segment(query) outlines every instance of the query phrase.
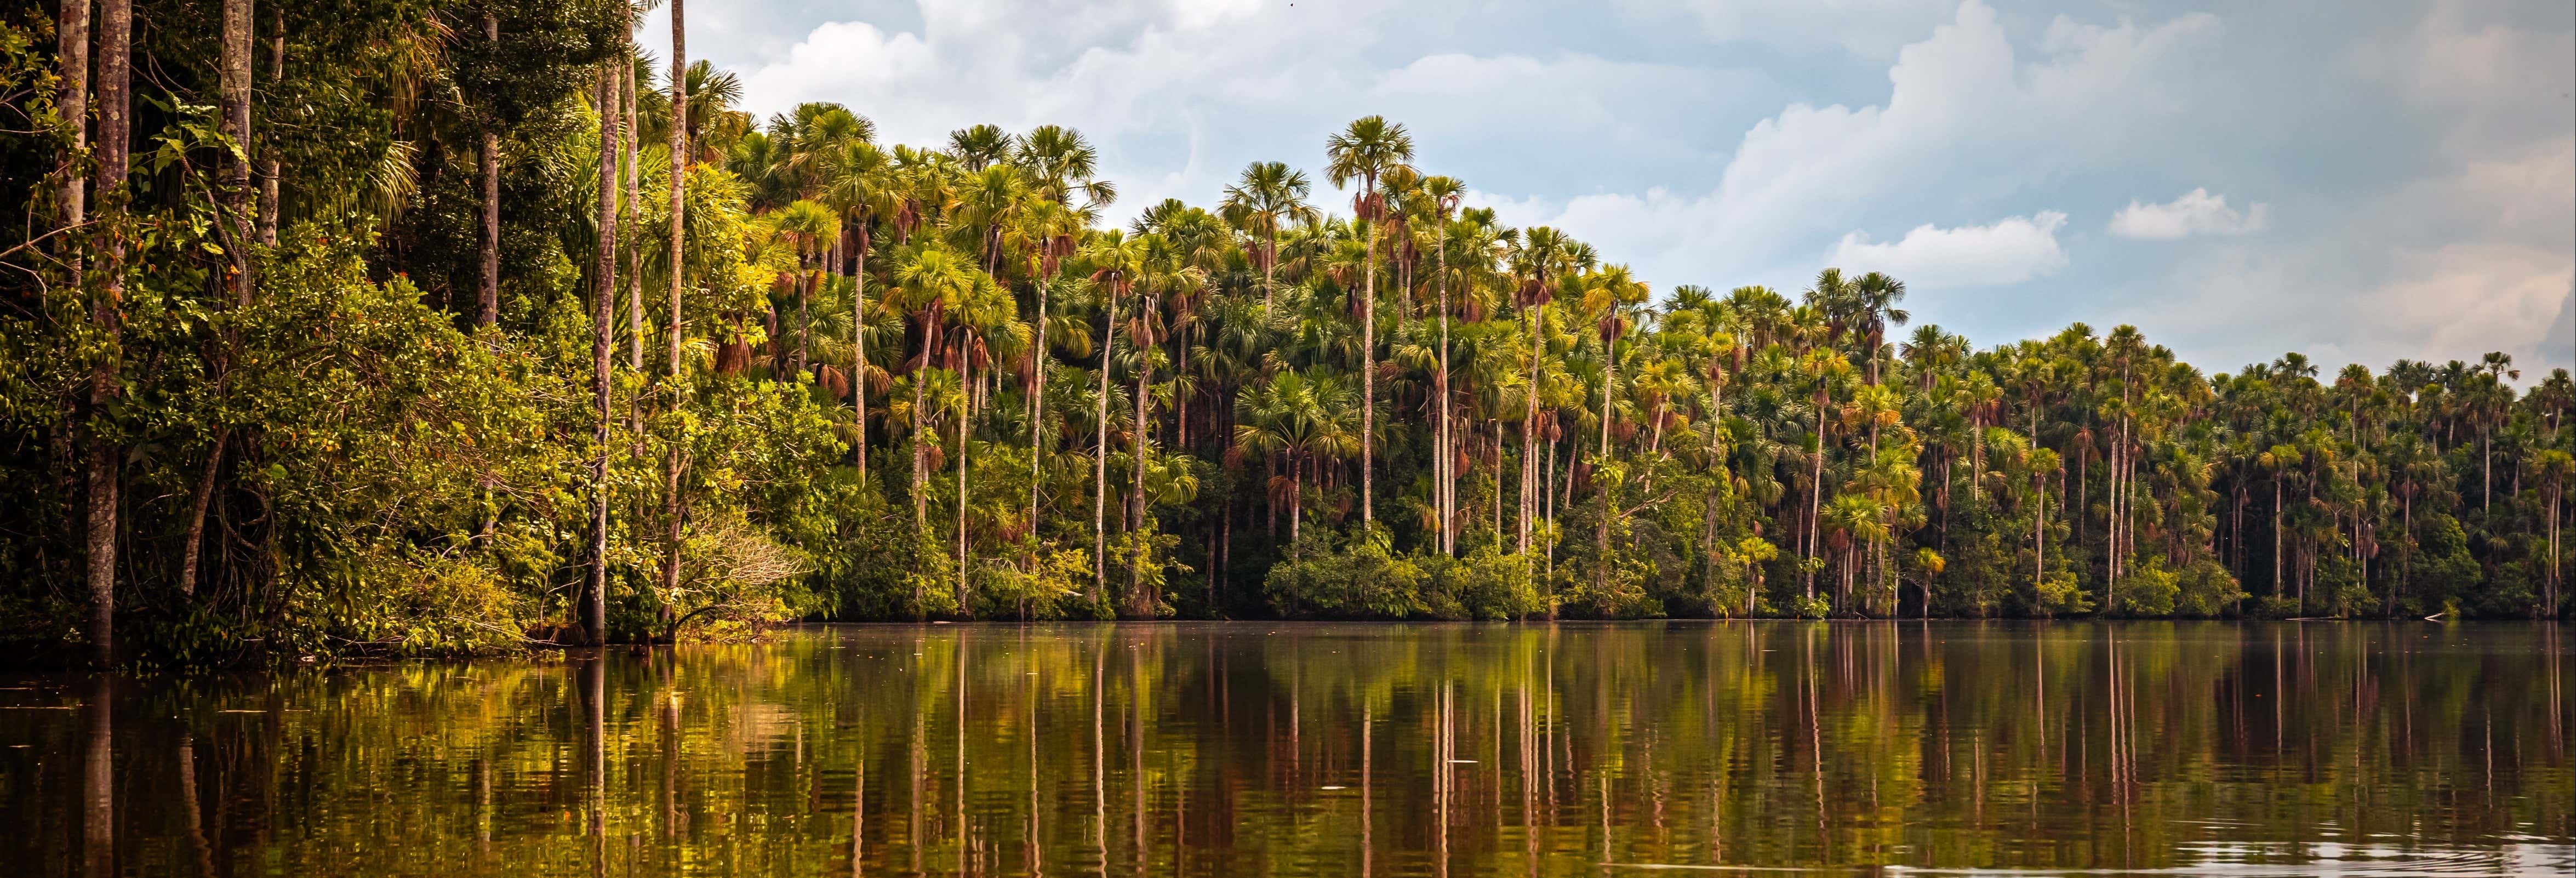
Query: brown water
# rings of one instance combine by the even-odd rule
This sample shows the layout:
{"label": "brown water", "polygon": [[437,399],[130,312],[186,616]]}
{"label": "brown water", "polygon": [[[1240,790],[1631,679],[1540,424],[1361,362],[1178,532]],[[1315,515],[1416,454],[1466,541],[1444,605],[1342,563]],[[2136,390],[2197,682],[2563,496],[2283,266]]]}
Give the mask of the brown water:
{"label": "brown water", "polygon": [[2553,625],[1791,623],[1436,626],[1232,624],[807,628],[759,644],[472,663],[424,663],[211,679],[0,678],[0,859],[19,874],[278,875],[1042,874],[1059,875],[1615,875],[1665,867],[1903,873],[2351,875],[2566,874],[2576,870],[2576,766],[2568,756],[2570,640]]}

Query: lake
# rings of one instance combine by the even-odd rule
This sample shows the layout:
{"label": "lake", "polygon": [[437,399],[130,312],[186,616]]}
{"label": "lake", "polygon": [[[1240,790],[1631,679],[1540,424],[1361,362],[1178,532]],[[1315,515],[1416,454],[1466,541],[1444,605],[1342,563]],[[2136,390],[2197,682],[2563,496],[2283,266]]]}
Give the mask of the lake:
{"label": "lake", "polygon": [[0,676],[0,857],[35,875],[1549,875],[1829,873],[1904,874],[2564,875],[2576,869],[2576,766],[2568,755],[2570,635],[2555,624],[2299,623],[1658,622],[1625,624],[1361,625],[1261,623],[797,627],[755,644],[545,654],[528,660],[406,663],[223,677]]}

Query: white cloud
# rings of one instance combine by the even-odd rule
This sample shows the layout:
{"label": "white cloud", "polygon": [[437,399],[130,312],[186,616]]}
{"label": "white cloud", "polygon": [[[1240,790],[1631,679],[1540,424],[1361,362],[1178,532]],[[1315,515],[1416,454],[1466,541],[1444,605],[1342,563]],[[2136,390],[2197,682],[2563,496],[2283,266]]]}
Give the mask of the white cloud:
{"label": "white cloud", "polygon": [[1623,0],[1622,5],[1633,9],[1681,12],[1695,18],[1705,33],[1717,41],[1749,41],[1836,46],[1859,56],[1883,59],[1933,25],[1940,23],[1957,7],[1949,0]]}
{"label": "white cloud", "polygon": [[1826,263],[1852,271],[1882,271],[1915,285],[1934,288],[2012,284],[2053,273],[2067,265],[2067,258],[2054,233],[2068,220],[2064,212],[2042,211],[2030,216],[2007,218],[1988,225],[1942,229],[1931,224],[1918,225],[1897,242],[1875,243],[1859,230],[1846,234],[1826,256]]}
{"label": "white cloud", "polygon": [[2109,226],[2111,233],[2125,237],[2152,240],[2174,240],[2196,235],[2242,235],[2261,231],[2266,227],[2268,206],[2260,202],[2252,203],[2242,214],[2228,206],[2225,196],[2209,194],[2205,188],[2197,188],[2171,201],[2160,204],[2144,204],[2135,200],[2115,214]]}
{"label": "white cloud", "polygon": [[2224,30],[2216,17],[2195,13],[2152,25],[2087,26],[2059,17],[2037,55],[2026,62],[2017,56],[1994,9],[1970,0],[1925,39],[1903,47],[1887,74],[1892,88],[1886,103],[1857,108],[1792,104],[1743,134],[1715,189],[1699,196],[1660,191],[1582,196],[1527,221],[1548,222],[1632,256],[1639,268],[1667,283],[1789,282],[1813,271],[1817,244],[1891,213],[1953,213],[2047,188],[2069,175],[2130,162],[2142,143],[2169,132],[2166,123],[2187,110],[2198,62]]}

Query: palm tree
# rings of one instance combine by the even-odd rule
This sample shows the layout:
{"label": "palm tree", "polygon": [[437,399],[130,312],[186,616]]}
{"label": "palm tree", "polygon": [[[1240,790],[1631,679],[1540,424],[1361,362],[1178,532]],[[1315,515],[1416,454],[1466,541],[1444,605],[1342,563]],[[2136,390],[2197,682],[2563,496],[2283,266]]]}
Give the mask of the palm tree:
{"label": "palm tree", "polygon": [[1453,436],[1451,424],[1452,398],[1450,391],[1450,332],[1451,306],[1449,297],[1448,236],[1450,216],[1464,197],[1465,185],[1454,177],[1435,176],[1423,180],[1420,191],[1432,202],[1436,227],[1435,247],[1440,319],[1440,346],[1434,391],[1438,401],[1434,484],[1440,531],[1439,542],[1443,554],[1455,555],[1455,535],[1454,474],[1449,471],[1454,465]]}
{"label": "palm tree", "polygon": [[798,339],[792,369],[801,373],[807,368],[810,345],[810,302],[823,277],[824,252],[839,235],[839,222],[835,211],[815,201],[798,200],[779,211],[770,218],[780,233],[792,241],[798,268],[796,280],[790,284],[798,305]]}
{"label": "palm tree", "polygon": [[1529,548],[1529,521],[1536,511],[1531,493],[1539,475],[1536,432],[1538,416],[1546,306],[1554,297],[1556,280],[1568,270],[1578,268],[1571,254],[1579,245],[1548,226],[1526,229],[1510,252],[1511,271],[1516,281],[1515,301],[1530,329],[1530,352],[1525,414],[1522,422],[1523,448],[1519,496],[1518,552],[1525,555]]}
{"label": "palm tree", "polygon": [[1002,162],[1011,155],[1015,146],[1014,139],[998,127],[988,124],[980,124],[951,132],[949,139],[950,149],[970,172],[980,172],[993,165]]}
{"label": "palm tree", "polygon": [[924,416],[922,370],[927,368],[940,340],[943,312],[963,302],[972,292],[977,274],[952,251],[933,243],[898,256],[899,261],[895,276],[899,301],[888,303],[900,310],[910,312],[922,338],[908,368],[914,373],[911,418],[913,426],[912,490],[917,532],[927,532],[926,455],[929,437]]}
{"label": "palm tree", "polygon": [[853,452],[860,477],[867,475],[867,391],[869,368],[865,338],[867,324],[866,263],[873,246],[872,220],[890,215],[896,210],[890,157],[863,137],[838,142],[823,158],[821,174],[825,181],[818,198],[842,217],[851,263],[852,293],[851,309]]}
{"label": "palm tree", "polygon": [[1087,604],[1099,601],[1098,589],[1105,586],[1106,559],[1105,518],[1109,377],[1115,354],[1118,302],[1128,294],[1144,264],[1147,250],[1142,241],[1125,237],[1115,229],[1104,232],[1081,255],[1092,268],[1091,280],[1100,287],[1106,310],[1102,334],[1097,396],[1095,462],[1094,545],[1095,578],[1084,598]]}
{"label": "palm tree", "polygon": [[1373,115],[1352,122],[1344,131],[1327,139],[1327,179],[1338,189],[1355,180],[1360,183],[1353,200],[1356,221],[1371,226],[1365,238],[1364,283],[1359,319],[1362,325],[1361,498],[1363,525],[1373,523],[1373,481],[1375,342],[1374,321],[1376,224],[1385,214],[1385,203],[1376,186],[1381,175],[1408,166],[1414,155],[1414,143],[1404,127]]}
{"label": "palm tree", "polygon": [[[1612,402],[1617,379],[1618,354],[1616,345],[1631,325],[1624,312],[1629,307],[1646,301],[1651,292],[1645,283],[1635,280],[1626,266],[1614,265],[1600,271],[1585,281],[1583,306],[1587,312],[1597,314],[1604,369],[1598,452],[1601,467],[1607,468],[1613,461],[1610,446],[1610,425],[1614,416]],[[1604,479],[1601,486],[1600,515],[1596,523],[1596,558],[1607,558],[1607,539],[1616,488],[1610,479]],[[1596,580],[1606,574],[1606,565],[1595,564]]]}
{"label": "palm tree", "polygon": [[1108,181],[1097,179],[1098,152],[1078,130],[1054,125],[1043,125],[1018,140],[1013,160],[1025,170],[1045,197],[1059,204],[1072,207],[1075,195],[1082,197],[1082,204],[1076,209],[1086,221],[1095,218],[1097,211],[1113,203],[1117,196],[1116,186]]}
{"label": "palm tree", "polygon": [[1236,183],[1226,187],[1222,209],[1224,217],[1248,234],[1259,236],[1264,242],[1259,255],[1263,270],[1263,305],[1268,308],[1275,300],[1279,233],[1284,224],[1309,221],[1316,217],[1316,210],[1306,203],[1311,187],[1305,172],[1292,170],[1282,162],[1255,162],[1245,167]]}
{"label": "palm tree", "polygon": [[1051,317],[1049,295],[1064,260],[1074,255],[1075,240],[1082,229],[1082,220],[1077,212],[1051,200],[1041,200],[1022,213],[1016,233],[1030,255],[1026,273],[1037,280],[1037,311],[1030,348],[1030,436],[1031,450],[1030,527],[1033,534],[1040,523],[1041,470],[1046,447],[1044,390],[1047,369],[1053,359],[1048,355]]}

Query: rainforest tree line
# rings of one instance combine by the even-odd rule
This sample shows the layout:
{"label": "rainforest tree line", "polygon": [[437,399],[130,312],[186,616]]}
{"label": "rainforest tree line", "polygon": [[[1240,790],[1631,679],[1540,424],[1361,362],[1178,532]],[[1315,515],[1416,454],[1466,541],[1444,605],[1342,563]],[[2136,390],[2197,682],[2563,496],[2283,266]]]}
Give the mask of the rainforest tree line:
{"label": "rainforest tree line", "polygon": [[1119,227],[1097,147],[1069,127],[967,127],[932,145],[891,144],[859,110],[821,102],[756,120],[728,72],[635,50],[640,7],[588,0],[479,4],[447,0],[71,0],[1,21],[0,485],[0,636],[23,649],[68,646],[186,663],[298,652],[472,652],[526,641],[644,640],[789,618],[1909,616],[2538,616],[2565,612],[2560,543],[2576,390],[2563,370],[2527,377],[2505,356],[2323,372],[2302,355],[2206,374],[2126,325],[1984,347],[1909,316],[1901,279],[1825,268],[1804,288],[1657,286],[1558,229],[1506,227],[1418,151],[1402,123],[1373,116],[1245,169],[1214,204],[1147,204]]}

